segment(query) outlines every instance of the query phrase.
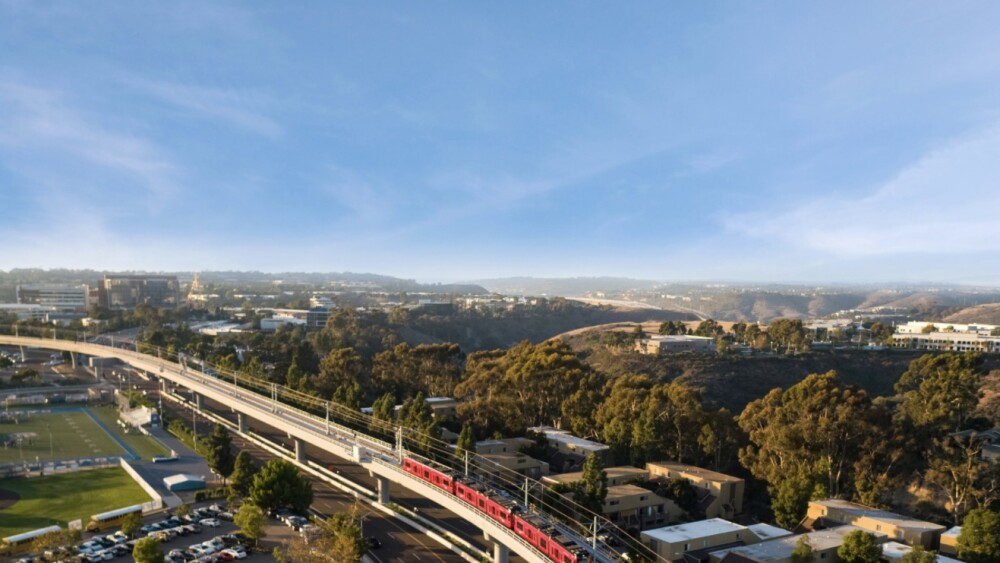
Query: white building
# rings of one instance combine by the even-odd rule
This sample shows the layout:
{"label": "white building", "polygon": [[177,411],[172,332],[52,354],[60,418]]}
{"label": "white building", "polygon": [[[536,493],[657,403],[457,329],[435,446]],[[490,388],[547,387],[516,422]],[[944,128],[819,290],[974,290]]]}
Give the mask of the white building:
{"label": "white building", "polygon": [[715,353],[717,349],[715,338],[689,335],[655,335],[649,338],[641,338],[636,341],[635,348],[639,353],[655,355],[667,353],[694,352],[709,353]]}
{"label": "white building", "polygon": [[59,311],[86,311],[88,306],[88,285],[38,284],[23,284],[16,287],[17,304],[31,304],[52,307]]}

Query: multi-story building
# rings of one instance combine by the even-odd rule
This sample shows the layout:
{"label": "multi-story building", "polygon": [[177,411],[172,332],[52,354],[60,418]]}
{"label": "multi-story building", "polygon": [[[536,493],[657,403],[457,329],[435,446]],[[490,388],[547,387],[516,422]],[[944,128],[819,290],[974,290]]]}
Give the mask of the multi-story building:
{"label": "multi-story building", "polygon": [[694,466],[668,461],[646,463],[646,468],[651,479],[661,479],[666,480],[678,478],[689,480],[699,493],[699,505],[703,510],[706,518],[731,518],[738,514],[742,513],[745,483],[743,479]]}
{"label": "multi-story building", "polygon": [[995,353],[1000,352],[1000,337],[997,333],[1000,328],[996,325],[976,324],[960,324],[937,322],[913,321],[897,326],[893,339],[893,347],[920,350],[960,352],[976,352]]}
{"label": "multi-story building", "polygon": [[994,336],[968,332],[932,332],[916,334],[893,334],[893,347],[908,349],[959,352],[972,352],[995,353],[1000,352],[1000,336]]}
{"label": "multi-story building", "polygon": [[180,301],[179,284],[177,276],[155,275],[128,275],[106,274],[102,282],[101,291],[102,304],[110,309],[132,309],[141,304],[168,309],[177,307]]}
{"label": "multi-story building", "polygon": [[312,330],[319,330],[325,328],[330,315],[329,309],[321,306],[309,308],[306,314],[306,328]]}
{"label": "multi-story building", "polygon": [[639,338],[635,344],[635,350],[644,354],[656,355],[668,353],[695,352],[706,353],[713,353],[717,352],[717,346],[714,338],[688,335],[658,335],[648,338]]}
{"label": "multi-story building", "polygon": [[51,307],[58,311],[66,311],[85,312],[88,307],[88,285],[39,284],[23,284],[16,287],[17,304],[30,304]]}
{"label": "multi-story building", "polygon": [[[532,444],[532,441],[524,438],[507,438],[509,439],[479,441],[476,445],[476,453],[487,461],[487,466],[491,463],[498,468],[503,468],[534,479],[543,479],[549,475],[549,466],[547,462],[536,459],[525,454],[520,451],[522,447]],[[484,472],[491,473],[490,467],[483,467]]]}
{"label": "multi-story building", "polygon": [[[676,561],[687,558],[688,553],[716,548],[720,549],[759,542],[757,536],[748,531],[747,527],[717,518],[685,523],[667,527],[648,530],[641,532],[640,537],[641,541],[661,558],[667,561]],[[702,559],[696,555],[695,559]]]}
{"label": "multi-story building", "polygon": [[[608,467],[604,471],[607,477],[609,486],[622,485],[632,483],[639,480],[645,480],[649,478],[649,474],[648,470],[629,466]],[[583,480],[583,471],[577,471],[558,474],[545,477],[543,481],[549,483],[571,483]]]}
{"label": "multi-story building", "polygon": [[564,472],[579,469],[589,455],[596,455],[604,459],[610,449],[607,445],[577,437],[567,431],[554,428],[550,426],[531,427],[527,430],[544,435],[548,441],[549,446],[555,450],[550,461],[554,471]]}
{"label": "multi-story building", "polygon": [[944,526],[883,510],[872,508],[848,501],[837,499],[829,499],[809,502],[806,518],[830,524],[850,524],[869,531],[884,534],[890,539],[913,545],[920,545],[928,549],[937,549],[941,534],[946,530]]}
{"label": "multi-story building", "polygon": [[608,487],[608,492],[602,507],[603,512],[608,519],[620,527],[642,530],[671,522],[676,522],[684,515],[684,511],[671,500],[660,496],[642,487],[635,485],[617,485]]}
{"label": "multi-story building", "polygon": [[[892,563],[900,560],[914,549],[910,546],[896,542],[888,542],[882,545],[882,559],[888,563]],[[936,554],[936,563],[963,563],[956,559],[945,556],[946,555]]]}
{"label": "multi-story building", "polygon": [[[794,550],[803,535],[789,535],[761,542],[737,547],[721,549],[710,553],[710,562],[717,563],[792,563]],[[804,534],[813,550],[814,562],[835,563],[839,561],[837,551],[847,535],[862,528],[850,525],[839,526],[839,527],[816,531]],[[887,540],[884,534],[875,533],[879,545]]]}
{"label": "multi-story building", "polygon": [[939,541],[939,553],[946,555],[957,555],[958,551],[958,539],[961,532],[961,526],[954,526],[941,534]]}

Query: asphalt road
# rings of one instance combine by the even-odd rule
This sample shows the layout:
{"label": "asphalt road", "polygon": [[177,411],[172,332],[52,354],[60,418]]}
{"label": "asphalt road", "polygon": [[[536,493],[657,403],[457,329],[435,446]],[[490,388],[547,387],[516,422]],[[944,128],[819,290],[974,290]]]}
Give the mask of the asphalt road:
{"label": "asphalt road", "polygon": [[[390,516],[375,510],[365,503],[359,503],[359,511],[363,518],[363,531],[366,536],[374,536],[381,541],[382,547],[369,553],[373,560],[384,563],[416,561],[437,562],[461,562],[465,560],[424,534],[413,530]],[[306,473],[313,483],[314,496],[313,509],[324,516],[339,512],[348,512],[355,506],[354,497]],[[233,435],[234,446],[240,450],[247,451],[260,466],[275,456],[256,445]],[[164,409],[190,425],[191,411],[177,412],[181,407],[176,403],[164,400]],[[203,406],[209,411],[235,421],[235,414],[206,400]],[[255,424],[254,431],[280,443],[282,438],[276,431]],[[367,482],[363,484],[374,488],[374,483],[360,467],[355,465],[350,475],[363,472]],[[309,451],[309,458],[327,464],[320,452]],[[207,429],[210,422],[200,418],[198,427]],[[396,502],[408,503],[408,497],[392,499]],[[458,518],[442,509],[438,509],[453,520]],[[463,522],[465,528],[474,530],[480,539],[478,530]],[[394,495],[404,489],[398,487],[393,490]],[[348,475],[342,468],[341,475]]]}

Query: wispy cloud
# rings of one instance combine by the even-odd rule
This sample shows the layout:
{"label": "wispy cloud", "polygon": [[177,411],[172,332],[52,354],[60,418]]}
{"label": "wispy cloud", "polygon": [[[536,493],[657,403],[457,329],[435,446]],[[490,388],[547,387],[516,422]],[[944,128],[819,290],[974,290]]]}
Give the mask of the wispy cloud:
{"label": "wispy cloud", "polygon": [[737,214],[724,217],[724,223],[730,231],[770,240],[779,239],[791,245],[844,257],[858,257],[899,254],[972,253],[1000,250],[1000,222],[996,218],[996,210],[1000,208],[1000,169],[997,159],[1000,154],[1000,125],[946,143],[900,171],[890,180],[872,190],[870,195],[854,199],[835,194],[825,197],[812,198],[792,207],[767,213]]}
{"label": "wispy cloud", "polygon": [[331,165],[326,168],[327,177],[321,181],[318,190],[322,193],[334,199],[336,203],[347,211],[352,222],[370,223],[382,219],[388,215],[396,197],[386,193],[384,189],[376,187],[372,180],[367,179],[356,172],[341,166]]}
{"label": "wispy cloud", "polygon": [[[155,143],[134,134],[112,130],[97,120],[88,118],[79,110],[73,107],[62,92],[27,85],[16,81],[0,81],[0,146],[8,153],[49,155],[49,162],[41,162],[36,166],[51,167],[56,165],[56,159],[68,157],[96,166],[105,171],[124,176],[132,181],[125,183],[150,197],[150,201],[163,201],[180,191],[176,180],[180,170]],[[67,178],[66,191],[72,191],[75,178]],[[23,168],[25,158],[12,158]]]}
{"label": "wispy cloud", "polygon": [[226,122],[247,130],[269,137],[279,137],[284,130],[279,123],[265,114],[261,107],[272,105],[267,97],[255,92],[235,89],[224,89],[187,85],[160,81],[132,80],[130,84],[162,102],[214,119]]}

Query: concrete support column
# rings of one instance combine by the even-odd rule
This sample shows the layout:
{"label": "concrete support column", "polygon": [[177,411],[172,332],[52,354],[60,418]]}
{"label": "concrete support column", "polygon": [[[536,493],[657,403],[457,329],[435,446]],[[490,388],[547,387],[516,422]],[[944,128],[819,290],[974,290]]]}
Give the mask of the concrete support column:
{"label": "concrete support column", "polygon": [[493,542],[493,563],[508,563],[509,559],[509,548],[505,545],[498,542]]}
{"label": "concrete support column", "polygon": [[203,409],[203,398],[200,394],[196,393],[192,393],[195,405],[197,410],[200,411]]}
{"label": "concrete support column", "polygon": [[294,443],[295,458],[297,462],[302,463],[306,463],[305,444],[301,439],[295,438]]}
{"label": "concrete support column", "polygon": [[75,352],[70,353],[72,369],[76,370],[77,366],[77,356]]}
{"label": "concrete support column", "polygon": [[243,433],[245,433],[249,431],[248,419],[247,415],[242,413],[238,413],[237,416],[238,426],[238,430]]}
{"label": "concrete support column", "polygon": [[375,476],[377,484],[377,499],[380,504],[386,504],[391,501],[390,490],[391,481],[384,477],[379,476]]}

